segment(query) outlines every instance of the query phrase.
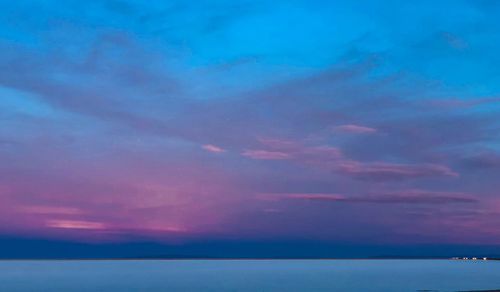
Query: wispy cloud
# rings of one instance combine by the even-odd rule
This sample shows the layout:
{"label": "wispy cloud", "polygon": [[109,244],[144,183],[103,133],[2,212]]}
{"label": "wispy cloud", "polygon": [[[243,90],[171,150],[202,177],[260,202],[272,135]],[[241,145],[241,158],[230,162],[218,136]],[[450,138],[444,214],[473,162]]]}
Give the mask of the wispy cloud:
{"label": "wispy cloud", "polygon": [[352,124],[345,124],[347,125],[342,125],[334,127],[335,130],[339,132],[349,133],[362,134],[372,134],[378,132],[378,130],[374,128],[370,127]]}
{"label": "wispy cloud", "polygon": [[259,160],[284,160],[289,159],[292,157],[287,153],[277,151],[259,150],[246,150],[242,152],[242,155],[249,158]]}
{"label": "wispy cloud", "polygon": [[226,150],[218,146],[210,144],[204,144],[206,145],[202,145],[202,149],[203,149],[209,152],[216,153],[221,153],[226,152]]}
{"label": "wispy cloud", "polygon": [[467,194],[456,192],[430,191],[409,189],[411,190],[405,190],[392,192],[388,192],[362,196],[348,196],[336,194],[314,193],[305,193],[278,195],[283,198],[292,199],[316,201],[351,203],[387,204],[427,204],[436,205],[458,203],[479,203],[478,199]]}
{"label": "wispy cloud", "polygon": [[295,141],[276,139],[259,139],[260,143],[268,148],[264,150],[245,150],[242,155],[253,159],[266,160],[289,160],[295,163],[330,171],[334,173],[352,177],[357,179],[379,181],[389,181],[425,178],[454,177],[453,178],[459,177],[459,174],[447,166],[433,163],[417,163],[413,164],[393,163],[381,161],[373,162],[365,162],[353,160],[345,156],[341,150],[337,147],[326,145],[306,145],[299,141]]}
{"label": "wispy cloud", "polygon": [[476,154],[472,156],[467,157],[463,159],[464,164],[469,167],[476,168],[500,168],[500,154],[492,151],[487,151],[489,152],[481,152]]}
{"label": "wispy cloud", "polygon": [[432,164],[400,164],[383,162],[363,163],[355,161],[344,161],[339,166],[337,170],[342,174],[356,178],[368,180],[391,180],[410,179],[421,178],[444,177],[457,177],[460,175],[444,165]]}
{"label": "wispy cloud", "polygon": [[313,146],[309,145],[305,145],[301,142],[295,141],[278,139],[260,138],[259,141],[266,149],[252,150],[246,150],[242,152],[242,155],[253,159],[270,160],[282,160],[287,159],[295,162],[307,164],[321,164],[331,162],[332,160],[336,160],[342,157],[341,151],[336,147],[325,145],[319,145]]}
{"label": "wispy cloud", "polygon": [[106,227],[105,223],[91,221],[75,220],[49,220],[46,222],[46,226],[51,228],[70,229],[83,229],[96,230],[105,229]]}

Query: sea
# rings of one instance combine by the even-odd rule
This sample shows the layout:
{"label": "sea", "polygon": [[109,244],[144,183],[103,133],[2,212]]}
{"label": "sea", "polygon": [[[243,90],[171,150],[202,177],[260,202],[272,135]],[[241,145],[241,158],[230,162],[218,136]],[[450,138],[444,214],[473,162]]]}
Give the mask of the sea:
{"label": "sea", "polygon": [[9,260],[0,262],[0,291],[233,291],[328,291],[351,292],[458,291],[494,291],[500,288],[500,261],[426,260],[46,260]]}

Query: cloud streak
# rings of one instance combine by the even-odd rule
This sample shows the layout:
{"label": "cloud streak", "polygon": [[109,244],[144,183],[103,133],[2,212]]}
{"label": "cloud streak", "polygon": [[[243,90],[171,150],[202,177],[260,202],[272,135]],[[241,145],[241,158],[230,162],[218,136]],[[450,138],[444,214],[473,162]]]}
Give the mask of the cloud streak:
{"label": "cloud streak", "polygon": [[242,155],[249,158],[257,160],[286,160],[291,158],[291,156],[287,153],[277,151],[257,150],[246,150],[242,152]]}
{"label": "cloud streak", "polygon": [[339,173],[359,179],[368,180],[390,180],[413,179],[422,178],[445,177],[457,178],[460,175],[446,166],[434,164],[401,164],[381,162],[366,163],[362,163],[354,161],[344,161],[338,168]]}
{"label": "cloud streak", "polygon": [[371,204],[421,204],[436,205],[462,203],[479,203],[478,199],[472,196],[463,193],[447,192],[442,192],[419,190],[412,190],[414,189],[395,192],[390,192],[364,196],[348,196],[336,194],[306,193],[279,195],[283,198],[310,201],[320,201],[329,202]]}
{"label": "cloud streak", "polygon": [[491,152],[482,152],[472,156],[463,159],[464,164],[468,167],[475,168],[491,169],[500,168],[500,154],[493,152],[489,151]]}
{"label": "cloud streak", "polygon": [[348,124],[344,125],[336,126],[334,129],[339,132],[349,133],[360,134],[372,134],[378,132],[378,130],[374,128],[363,126],[352,124]]}
{"label": "cloud streak", "polygon": [[69,220],[48,220],[46,223],[47,227],[53,228],[68,229],[81,229],[96,230],[105,229],[106,225],[100,222],[85,221]]}
{"label": "cloud streak", "polygon": [[202,149],[203,149],[209,152],[216,153],[222,153],[226,152],[226,150],[222,148],[215,145],[209,144],[204,144],[206,145],[202,145]]}

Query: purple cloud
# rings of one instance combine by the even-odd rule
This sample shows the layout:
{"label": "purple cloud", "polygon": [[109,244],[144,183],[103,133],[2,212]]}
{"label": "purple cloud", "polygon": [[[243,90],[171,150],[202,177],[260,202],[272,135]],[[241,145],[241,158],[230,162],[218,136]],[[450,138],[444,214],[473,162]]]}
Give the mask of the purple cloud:
{"label": "purple cloud", "polygon": [[246,150],[242,152],[242,155],[249,158],[259,160],[284,160],[289,159],[291,158],[289,154],[287,153],[277,151],[259,150]]}
{"label": "purple cloud", "polygon": [[468,166],[475,168],[500,168],[500,154],[493,152],[489,151],[491,152],[482,152],[472,156],[465,158],[464,161],[465,165]]}
{"label": "purple cloud", "polygon": [[289,194],[283,195],[278,195],[282,198],[305,200],[351,203],[362,203],[385,204],[424,204],[437,205],[455,203],[479,203],[478,199],[472,196],[458,192],[452,192],[430,191],[410,189],[411,190],[405,190],[393,192],[380,193],[372,195],[358,196],[348,196],[336,194],[312,193]]}
{"label": "purple cloud", "polygon": [[261,145],[267,148],[266,149],[252,150],[246,150],[242,152],[242,155],[249,158],[261,160],[285,160],[285,159],[304,164],[321,164],[330,163],[339,159],[342,157],[341,150],[336,147],[325,145],[312,146],[303,144],[303,143],[294,141],[278,139],[260,138],[258,140]]}
{"label": "purple cloud", "polygon": [[378,180],[383,181],[441,177],[457,177],[460,175],[447,166],[433,163],[403,164],[399,163],[379,162],[365,162],[348,159],[339,148],[327,145],[312,146],[301,143],[288,140],[272,139],[259,139],[260,143],[268,148],[260,150],[245,150],[242,155],[253,159],[266,160],[289,160],[296,163],[325,170],[329,170],[342,175],[364,180]]}
{"label": "purple cloud", "polygon": [[400,164],[383,162],[363,163],[355,161],[344,161],[338,166],[337,171],[342,174],[356,178],[368,180],[393,180],[438,177],[457,177],[460,175],[444,165],[432,164]]}

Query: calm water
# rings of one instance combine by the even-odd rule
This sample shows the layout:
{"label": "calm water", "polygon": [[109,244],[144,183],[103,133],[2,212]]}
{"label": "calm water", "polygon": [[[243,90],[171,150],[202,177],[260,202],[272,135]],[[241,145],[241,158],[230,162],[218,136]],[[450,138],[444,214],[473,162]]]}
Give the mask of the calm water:
{"label": "calm water", "polygon": [[500,262],[492,261],[410,260],[221,260],[214,261],[206,260],[157,261],[0,261],[0,291],[318,291],[365,292],[376,291],[391,292],[432,290],[439,291],[452,291],[500,289]]}

